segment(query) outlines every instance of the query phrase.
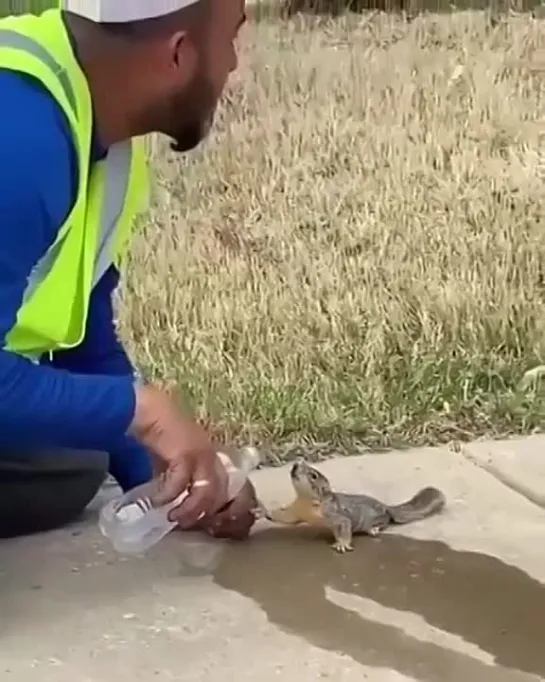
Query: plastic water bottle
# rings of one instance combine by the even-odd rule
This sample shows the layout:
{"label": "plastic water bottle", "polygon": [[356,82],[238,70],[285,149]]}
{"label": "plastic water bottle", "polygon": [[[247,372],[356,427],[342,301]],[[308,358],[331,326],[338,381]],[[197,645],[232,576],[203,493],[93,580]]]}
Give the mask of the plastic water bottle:
{"label": "plastic water bottle", "polygon": [[[153,507],[152,500],[159,481],[154,479],[108,502],[100,511],[99,526],[102,535],[109,539],[115,549],[122,553],[141,553],[150,548],[176,527],[177,523],[169,521],[168,516],[171,509],[180,504],[189,493],[184,490],[176,500],[159,508]],[[226,469],[228,477],[227,503],[235,498],[246,483],[248,474],[260,464],[259,454],[255,448],[247,447],[240,450],[237,456],[237,467],[227,454],[218,451],[217,455]],[[213,539],[203,533],[197,533],[197,539],[193,531],[185,531],[183,540],[185,545],[188,563],[201,567],[210,563],[210,551],[202,551]]]}

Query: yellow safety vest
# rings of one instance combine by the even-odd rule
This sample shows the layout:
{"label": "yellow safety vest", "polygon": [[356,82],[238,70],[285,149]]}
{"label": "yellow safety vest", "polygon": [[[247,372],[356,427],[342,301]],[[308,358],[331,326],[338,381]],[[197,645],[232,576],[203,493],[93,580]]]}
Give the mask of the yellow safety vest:
{"label": "yellow safety vest", "polygon": [[74,55],[60,10],[49,10],[39,16],[27,15],[8,17],[0,20],[0,68],[23,72],[34,77],[45,86],[61,107],[70,126],[78,159],[79,183],[76,201],[54,243],[36,265],[28,281],[23,300],[14,325],[7,335],[5,348],[19,354],[35,358],[45,353],[79,345],[84,337],[90,297],[93,288],[112,263],[118,264],[127,249],[135,215],[147,207],[149,187],[143,139],[135,139],[113,145],[104,160],[90,166],[90,157],[92,138],[92,103],[87,81]]}

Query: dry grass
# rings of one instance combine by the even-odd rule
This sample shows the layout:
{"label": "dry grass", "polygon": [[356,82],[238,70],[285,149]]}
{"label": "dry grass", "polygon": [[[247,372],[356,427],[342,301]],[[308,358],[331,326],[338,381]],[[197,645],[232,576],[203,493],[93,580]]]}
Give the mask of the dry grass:
{"label": "dry grass", "polygon": [[157,203],[135,246],[121,308],[121,328],[144,372],[178,384],[193,406],[225,436],[289,444],[301,439],[377,447],[531,430],[540,424],[545,411],[539,389],[523,393],[516,387],[526,370],[545,361],[545,29],[544,22],[517,15],[494,21],[484,12],[421,17],[409,23],[387,14],[354,15],[334,20],[295,17],[285,22],[264,21],[247,27],[242,39],[240,72],[233,82],[213,138],[194,154],[177,160],[156,142],[153,163],[158,174]]}

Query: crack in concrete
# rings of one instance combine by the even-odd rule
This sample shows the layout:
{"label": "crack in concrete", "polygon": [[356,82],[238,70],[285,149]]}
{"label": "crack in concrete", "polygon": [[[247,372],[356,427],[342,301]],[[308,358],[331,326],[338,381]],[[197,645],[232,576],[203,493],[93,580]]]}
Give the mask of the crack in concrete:
{"label": "crack in concrete", "polygon": [[545,494],[541,494],[537,493],[527,486],[515,480],[493,464],[491,460],[483,462],[466,450],[463,446],[458,452],[463,456],[465,460],[487,473],[504,486],[523,497],[528,501],[540,508],[545,510]]}

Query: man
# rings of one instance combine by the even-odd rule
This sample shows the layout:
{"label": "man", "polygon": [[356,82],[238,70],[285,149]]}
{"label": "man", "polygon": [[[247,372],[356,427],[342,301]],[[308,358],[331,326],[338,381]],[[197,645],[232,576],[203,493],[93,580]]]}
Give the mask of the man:
{"label": "man", "polygon": [[212,442],[194,419],[181,413],[164,392],[135,380],[133,368],[115,333],[111,296],[118,284],[120,263],[128,246],[134,219],[148,190],[142,144],[138,137],[155,131],[172,137],[174,151],[185,152],[197,146],[210,130],[216,107],[229,75],[237,66],[234,42],[244,19],[244,0],[68,0],[67,9],[0,19],[0,86],[4,103],[0,110],[0,208],[2,235],[0,250],[0,537],[9,537],[56,528],[76,518],[95,494],[109,471],[125,491],[161,472],[163,484],[156,504],[172,501],[189,485],[192,494],[170,515],[183,528],[199,527],[223,537],[246,537],[252,524],[255,493],[249,482],[236,500],[227,504],[225,471],[218,463]]}

